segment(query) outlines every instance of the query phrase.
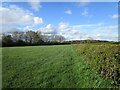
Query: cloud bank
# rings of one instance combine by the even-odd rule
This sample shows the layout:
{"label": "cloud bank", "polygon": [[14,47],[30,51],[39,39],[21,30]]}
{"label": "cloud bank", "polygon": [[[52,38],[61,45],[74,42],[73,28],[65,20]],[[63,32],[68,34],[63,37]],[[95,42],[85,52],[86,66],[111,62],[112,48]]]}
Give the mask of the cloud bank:
{"label": "cloud bank", "polygon": [[32,15],[34,14],[29,11],[21,8],[20,8],[15,5],[11,5],[7,7],[0,7],[0,11],[2,19],[1,17],[0,20],[1,21],[3,22],[0,22],[0,25],[5,26],[10,26],[21,25],[36,24],[43,24],[43,19],[40,17],[35,17]]}

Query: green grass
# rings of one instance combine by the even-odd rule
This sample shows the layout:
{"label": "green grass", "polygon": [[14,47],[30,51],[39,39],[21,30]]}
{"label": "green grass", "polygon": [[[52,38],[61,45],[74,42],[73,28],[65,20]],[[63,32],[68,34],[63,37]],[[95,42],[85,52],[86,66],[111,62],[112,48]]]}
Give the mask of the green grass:
{"label": "green grass", "polygon": [[48,88],[100,88],[113,87],[112,83],[111,85],[112,80],[109,80],[102,77],[97,72],[97,71],[91,69],[88,64],[86,64],[85,60],[78,56],[74,48],[70,45],[58,45],[56,46],[41,46],[21,47],[6,47],[2,49],[3,51],[3,56],[2,60],[3,66],[3,88]]}

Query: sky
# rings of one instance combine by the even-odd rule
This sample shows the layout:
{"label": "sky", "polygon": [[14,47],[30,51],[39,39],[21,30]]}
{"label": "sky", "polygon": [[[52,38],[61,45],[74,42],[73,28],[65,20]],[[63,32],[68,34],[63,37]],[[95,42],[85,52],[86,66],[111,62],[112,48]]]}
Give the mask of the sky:
{"label": "sky", "polygon": [[25,32],[31,30],[36,31],[40,31],[42,34],[47,35],[61,35],[65,37],[67,41],[68,40],[83,40],[87,39],[102,40],[114,41],[118,41],[118,19],[120,16],[119,14],[118,16],[118,3],[116,2],[3,2],[1,6],[0,4],[0,14],[2,18],[0,18],[2,22],[0,22],[0,24],[2,27],[1,29],[3,33],[11,33],[16,31],[20,32],[23,31]]}

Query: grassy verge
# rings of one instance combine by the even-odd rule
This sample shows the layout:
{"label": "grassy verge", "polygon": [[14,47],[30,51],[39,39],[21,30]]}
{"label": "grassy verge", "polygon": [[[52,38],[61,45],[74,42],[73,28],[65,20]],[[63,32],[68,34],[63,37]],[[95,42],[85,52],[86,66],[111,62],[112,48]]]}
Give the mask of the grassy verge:
{"label": "grassy verge", "polygon": [[71,45],[61,45],[59,46],[42,46],[22,47],[7,47],[3,48],[3,73],[3,88],[100,88],[113,87],[112,83],[111,85],[112,80],[109,80],[100,76],[97,72],[96,70],[91,70],[91,69],[87,63],[80,57],[77,55],[74,49]]}
{"label": "grassy verge", "polygon": [[110,78],[114,80],[112,83],[118,85],[116,86],[120,86],[120,56],[119,45],[117,44],[77,44],[73,46],[75,47],[77,52],[78,52],[80,56],[84,58],[89,65],[90,63],[91,68],[92,68],[98,71],[99,73],[108,78]]}

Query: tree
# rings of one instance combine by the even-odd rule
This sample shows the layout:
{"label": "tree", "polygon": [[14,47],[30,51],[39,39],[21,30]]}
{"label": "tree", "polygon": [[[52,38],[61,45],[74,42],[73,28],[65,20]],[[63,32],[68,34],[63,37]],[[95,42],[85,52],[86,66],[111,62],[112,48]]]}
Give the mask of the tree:
{"label": "tree", "polygon": [[92,37],[88,37],[87,40],[93,40],[93,38]]}
{"label": "tree", "polygon": [[19,39],[17,40],[23,40],[24,38],[24,32],[19,32]]}
{"label": "tree", "polygon": [[15,32],[11,35],[13,36],[13,41],[16,42],[19,40],[23,40],[24,36],[24,32]]}
{"label": "tree", "polygon": [[35,32],[34,31],[33,41],[32,42],[36,44],[40,44],[43,43],[42,36],[41,37],[41,32],[37,32],[39,31]]}
{"label": "tree", "polygon": [[62,42],[66,39],[61,35],[53,35],[52,37],[52,41],[57,42]]}
{"label": "tree", "polygon": [[[59,44],[64,41],[65,38],[61,35],[41,35],[41,32],[37,31],[36,32],[34,31],[28,31],[26,32],[15,32],[11,34],[7,35],[6,34],[2,34],[2,42],[4,46],[18,46],[29,45],[33,44],[31,45],[35,45],[38,44],[36,45],[45,44]],[[47,43],[44,43],[45,42]]]}
{"label": "tree", "polygon": [[47,35],[42,35],[42,39],[44,42],[48,42],[49,40],[49,36]]}
{"label": "tree", "polygon": [[26,41],[32,44],[33,42],[35,44],[43,42],[42,40],[41,33],[37,31],[37,32],[32,31],[28,31],[27,33],[26,31],[25,40]]}
{"label": "tree", "polygon": [[13,35],[13,41],[15,41],[15,43],[18,39],[18,32],[13,32],[12,37]]}
{"label": "tree", "polygon": [[65,37],[61,35],[58,35],[59,42],[63,42],[65,39]]}
{"label": "tree", "polygon": [[13,42],[12,37],[13,36],[9,35],[2,34],[2,45],[5,46],[9,46],[13,45]]}
{"label": "tree", "polygon": [[34,32],[33,31],[30,31],[26,32],[26,37],[28,42],[31,43],[32,43],[33,35],[34,37]]}
{"label": "tree", "polygon": [[88,37],[86,41],[88,43],[89,43],[94,40],[93,39],[92,37]]}

